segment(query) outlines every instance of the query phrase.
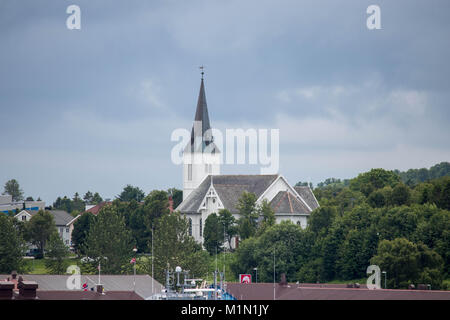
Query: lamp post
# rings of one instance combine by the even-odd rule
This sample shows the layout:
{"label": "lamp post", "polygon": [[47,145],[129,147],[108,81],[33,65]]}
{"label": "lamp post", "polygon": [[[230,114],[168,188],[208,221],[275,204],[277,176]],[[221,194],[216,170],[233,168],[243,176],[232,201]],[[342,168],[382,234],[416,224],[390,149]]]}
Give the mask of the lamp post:
{"label": "lamp post", "polygon": [[134,266],[134,270],[133,287],[133,291],[135,291],[136,281],[136,256],[137,250],[136,245],[132,250],[134,254],[134,260],[133,258]]}
{"label": "lamp post", "polygon": [[383,275],[384,273],[385,279],[385,289],[387,289],[387,287],[386,282],[387,284],[386,280],[387,276],[387,272],[386,271],[382,271]]}
{"label": "lamp post", "polygon": [[257,278],[258,274],[257,271],[258,273],[258,268],[256,267],[252,269],[255,271],[256,275],[256,283],[258,283],[258,276]]}

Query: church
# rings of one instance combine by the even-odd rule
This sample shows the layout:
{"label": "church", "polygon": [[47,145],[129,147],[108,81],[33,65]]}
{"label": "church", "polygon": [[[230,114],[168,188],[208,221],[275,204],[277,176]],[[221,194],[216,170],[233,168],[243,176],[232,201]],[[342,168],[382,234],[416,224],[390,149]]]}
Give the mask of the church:
{"label": "church", "polygon": [[189,219],[189,231],[196,241],[203,244],[203,229],[206,218],[213,213],[217,213],[222,209],[228,209],[236,219],[240,219],[237,207],[238,201],[244,191],[256,194],[258,206],[266,198],[275,212],[276,224],[284,220],[289,220],[305,229],[310,213],[319,206],[318,202],[309,186],[294,187],[289,184],[285,177],[279,174],[241,175],[221,175],[220,151],[214,143],[214,138],[211,133],[211,128],[206,99],[203,71],[194,122],[191,133],[190,141],[183,150],[183,202],[175,209]]}

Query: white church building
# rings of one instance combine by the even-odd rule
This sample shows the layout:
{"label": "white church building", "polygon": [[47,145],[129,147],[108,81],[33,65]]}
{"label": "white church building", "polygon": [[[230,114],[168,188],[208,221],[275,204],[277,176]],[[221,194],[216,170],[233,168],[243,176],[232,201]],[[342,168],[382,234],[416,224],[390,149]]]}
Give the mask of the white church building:
{"label": "white church building", "polygon": [[217,213],[222,209],[228,209],[236,219],[239,219],[239,213],[237,209],[238,200],[244,191],[254,193],[257,199],[256,205],[260,205],[265,198],[274,210],[277,224],[284,220],[289,220],[305,228],[310,214],[315,209],[319,207],[318,202],[310,188],[306,186],[294,187],[289,184],[285,177],[279,174],[265,175],[221,175],[220,164],[220,151],[214,143],[212,138],[204,85],[204,81],[202,76],[194,124],[191,133],[191,139],[185,148],[183,154],[183,201],[176,209],[189,219],[191,235],[199,242],[203,244],[203,231],[206,218],[213,213]]}

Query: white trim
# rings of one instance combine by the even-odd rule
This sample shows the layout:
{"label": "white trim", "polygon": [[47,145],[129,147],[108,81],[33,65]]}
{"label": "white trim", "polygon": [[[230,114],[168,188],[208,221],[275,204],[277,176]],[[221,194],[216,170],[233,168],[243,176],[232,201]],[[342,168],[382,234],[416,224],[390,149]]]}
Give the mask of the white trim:
{"label": "white trim", "polygon": [[186,202],[188,201],[191,196],[198,188],[204,181],[206,179],[211,175],[206,175],[201,181],[196,188],[192,189],[192,190],[186,199],[185,199],[177,206],[178,207],[174,209],[174,211],[178,211],[178,208]]}
{"label": "white trim", "polygon": [[74,221],[78,219],[81,215],[80,214],[76,216],[76,217],[66,224],[66,226],[70,226]]}
{"label": "white trim", "polygon": [[19,213],[14,216],[14,218],[16,218],[23,213],[24,213],[29,217],[31,218],[33,216],[25,210],[22,209]]}
{"label": "white trim", "polygon": [[222,201],[221,200],[211,181],[211,182],[210,186],[201,202],[201,203],[198,209],[197,208],[197,212],[200,212],[200,210],[205,209],[206,209],[206,205],[204,207],[203,204],[204,203],[206,204],[206,198],[208,197],[208,193],[212,190],[213,190],[218,201],[218,207],[220,203],[220,207],[225,208]]}

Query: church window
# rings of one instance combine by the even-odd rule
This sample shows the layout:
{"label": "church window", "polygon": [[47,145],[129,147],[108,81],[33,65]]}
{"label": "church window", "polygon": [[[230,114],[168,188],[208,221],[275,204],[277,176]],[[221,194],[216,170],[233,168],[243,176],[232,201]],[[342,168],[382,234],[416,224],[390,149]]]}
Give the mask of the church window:
{"label": "church window", "polygon": [[188,181],[191,181],[192,179],[192,164],[188,164]]}

